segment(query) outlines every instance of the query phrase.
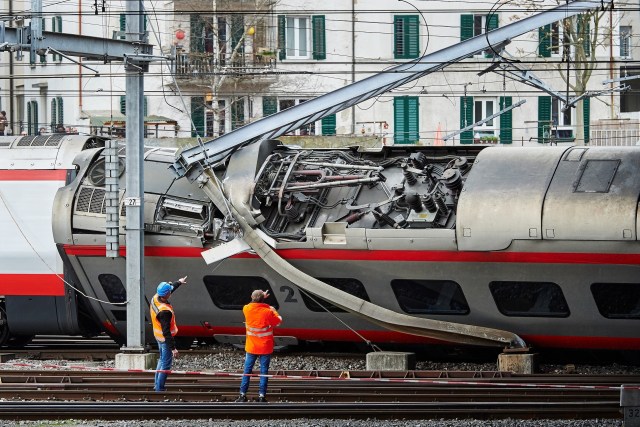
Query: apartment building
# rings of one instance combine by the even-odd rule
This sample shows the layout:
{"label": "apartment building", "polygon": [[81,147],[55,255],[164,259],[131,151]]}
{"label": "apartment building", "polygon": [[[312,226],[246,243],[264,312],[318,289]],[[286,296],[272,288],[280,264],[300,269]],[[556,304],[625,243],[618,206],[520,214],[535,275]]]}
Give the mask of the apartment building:
{"label": "apartment building", "polygon": [[[524,7],[531,3],[541,8],[552,7],[557,1],[511,3],[423,2],[376,0],[327,0],[321,3],[304,0],[180,0],[161,4],[145,2],[146,32],[157,53],[174,59],[154,63],[145,77],[145,123],[148,136],[199,136],[209,139],[375,74],[528,16],[532,11]],[[496,53],[489,49],[386,93],[291,132],[296,135],[350,137],[377,135],[387,144],[441,145],[487,143],[527,145],[590,142],[590,124],[602,119],[637,119],[640,104],[637,100],[638,80],[627,80],[633,91],[604,93],[618,83],[603,85],[602,81],[640,74],[632,59],[639,54],[633,30],[638,27],[638,9],[616,2],[616,11],[597,13],[595,19],[558,22],[511,40],[501,61],[509,72],[488,69],[496,62]],[[60,123],[85,132],[122,134],[124,124],[124,69],[121,63],[75,62],[54,53],[30,58],[27,53],[20,60],[4,52],[6,77],[0,89],[0,107],[7,110],[16,131],[37,132],[42,127],[53,130]],[[93,12],[94,1],[51,5],[43,7],[44,30],[122,38],[126,32],[125,3],[108,3],[104,12]],[[576,90],[589,94],[568,108],[552,93],[575,98],[576,75],[584,78],[588,69],[589,79]],[[29,11],[30,3],[3,0],[4,10]],[[521,105],[492,119],[477,123],[523,100]],[[525,84],[521,80],[541,82],[548,92]]]}

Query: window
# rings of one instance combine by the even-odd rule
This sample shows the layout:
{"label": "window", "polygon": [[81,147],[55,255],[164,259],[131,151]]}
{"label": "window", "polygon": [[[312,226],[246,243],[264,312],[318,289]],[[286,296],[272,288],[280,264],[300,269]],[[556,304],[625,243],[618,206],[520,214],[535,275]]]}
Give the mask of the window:
{"label": "window", "polygon": [[461,288],[456,282],[447,280],[392,280],[391,287],[402,310],[408,313],[415,314],[435,314],[464,315],[468,314],[470,310]]}
{"label": "window", "polygon": [[619,42],[620,46],[620,57],[627,58],[631,58],[631,32],[632,26],[620,26],[620,38]]}
{"label": "window", "polygon": [[276,308],[279,308],[278,302],[273,295],[271,287],[268,281],[261,277],[245,276],[219,276],[209,275],[204,277],[204,284],[214,304],[219,308],[225,310],[241,310],[247,304],[251,302],[251,294],[254,290],[259,289],[268,291],[270,295],[264,302]]}
{"label": "window", "polygon": [[394,16],[394,58],[399,59],[405,59],[416,58],[420,55],[419,44],[419,19],[418,15],[406,15],[402,16]]}
{"label": "window", "polygon": [[[367,301],[370,301],[363,284],[359,280],[348,278],[319,278],[318,280],[322,281],[335,288]],[[304,303],[309,310],[316,312],[323,312],[327,311],[334,312],[346,312],[345,310],[341,309],[321,298],[314,295],[310,295],[301,289],[301,293]]]}
{"label": "window", "polygon": [[[620,111],[627,113],[640,111],[640,77],[635,79],[624,81],[624,83],[631,88],[620,93]],[[640,76],[640,67],[620,67],[620,77],[636,76]]]}
{"label": "window", "polygon": [[501,281],[503,282],[492,282],[488,285],[498,308],[501,313],[506,316],[519,317],[566,317],[570,314],[569,309],[563,294],[559,286],[554,283],[544,282]]}
{"label": "window", "polygon": [[394,98],[394,142],[400,144],[416,144],[419,140],[419,104],[418,97],[403,96]]}
{"label": "window", "polygon": [[126,294],[126,290],[122,282],[119,277],[113,274],[99,274],[98,279],[106,296],[111,303],[121,303],[125,302],[127,298]]}
{"label": "window", "polygon": [[543,57],[560,56],[567,57],[571,48],[571,44],[568,35],[565,34],[563,22],[555,22],[539,29],[539,56]]}
{"label": "window", "polygon": [[[486,15],[477,14],[473,15],[461,15],[461,41],[463,41],[482,34],[488,31],[498,28],[498,15],[496,14]],[[493,51],[489,50],[480,53],[476,56],[492,57]]]}
{"label": "window", "polygon": [[[317,130],[316,128],[319,122],[314,122],[316,123],[308,124],[296,130],[287,133],[287,135],[314,135],[318,134]],[[284,99],[280,98],[278,101],[278,111],[282,111],[297,105],[304,103],[308,99]]]}
{"label": "window", "polygon": [[231,129],[233,130],[242,126],[245,124],[245,97],[240,97],[232,100],[231,101],[230,111],[231,115]]}
{"label": "window", "polygon": [[609,319],[640,319],[640,284],[634,283],[593,283],[591,286],[591,291],[599,311],[602,316]]}
{"label": "window", "polygon": [[298,16],[278,15],[278,47],[280,60],[289,59],[307,59],[322,60],[326,59],[326,52],[325,19],[324,15],[304,16]]}
{"label": "window", "polygon": [[552,99],[551,104],[551,119],[553,126],[551,130],[551,135],[554,135],[558,139],[569,139],[573,138],[572,119],[573,108],[568,108],[563,111],[565,104],[558,99]]}
{"label": "window", "polygon": [[39,129],[38,110],[38,101],[31,101],[27,103],[27,131],[28,135],[36,135]]}
{"label": "window", "polygon": [[[474,98],[474,112],[473,123],[475,123],[493,115],[497,112],[496,107],[497,104],[495,99],[482,99]],[[494,118],[480,125],[474,126],[474,139],[481,139],[484,137],[492,137],[496,135],[498,122],[498,118]]]}
{"label": "window", "polygon": [[204,135],[205,129],[205,101],[204,97],[191,97],[191,115],[193,123],[195,128],[191,130],[191,136],[195,137],[198,135]]}

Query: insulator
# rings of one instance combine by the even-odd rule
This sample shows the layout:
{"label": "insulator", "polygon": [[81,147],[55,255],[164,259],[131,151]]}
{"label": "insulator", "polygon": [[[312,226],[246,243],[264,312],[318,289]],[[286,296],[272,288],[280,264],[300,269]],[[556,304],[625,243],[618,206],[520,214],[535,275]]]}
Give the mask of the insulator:
{"label": "insulator", "polygon": [[462,178],[460,173],[458,169],[451,168],[444,171],[442,175],[442,180],[447,188],[452,191],[457,192],[462,188]]}
{"label": "insulator", "polygon": [[427,210],[432,213],[436,212],[438,208],[437,207],[436,203],[431,195],[426,195],[423,200],[423,203]]}
{"label": "insulator", "polygon": [[425,167],[427,159],[425,154],[421,152],[417,153],[415,153],[410,156],[410,160],[413,167],[417,169],[422,169]]}
{"label": "insulator", "polygon": [[440,217],[441,216],[445,215],[449,212],[444,199],[441,195],[437,194],[434,198],[436,203],[438,207]]}
{"label": "insulator", "polygon": [[288,205],[286,206],[285,207],[285,214],[288,219],[292,222],[298,222],[302,219],[299,210],[293,205]]}
{"label": "insulator", "polygon": [[458,168],[459,170],[463,172],[468,169],[469,166],[468,161],[466,157],[460,157],[454,160],[454,167]]}
{"label": "insulator", "polygon": [[363,217],[365,213],[363,212],[354,212],[347,216],[347,217],[343,220],[349,224],[353,224],[354,223]]}
{"label": "insulator", "polygon": [[421,212],[423,209],[422,203],[419,196],[417,194],[413,193],[405,196],[405,199],[408,205],[416,212]]}
{"label": "insulator", "polygon": [[417,179],[413,173],[407,170],[405,170],[404,169],[403,174],[406,180],[409,185],[414,185],[417,183]]}

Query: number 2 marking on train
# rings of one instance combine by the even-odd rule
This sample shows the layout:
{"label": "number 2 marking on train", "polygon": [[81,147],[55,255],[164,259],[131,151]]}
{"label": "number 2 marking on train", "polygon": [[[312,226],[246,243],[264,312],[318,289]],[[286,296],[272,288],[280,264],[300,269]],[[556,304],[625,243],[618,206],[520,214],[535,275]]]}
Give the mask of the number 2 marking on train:
{"label": "number 2 marking on train", "polygon": [[280,289],[281,292],[287,292],[287,294],[285,298],[285,302],[297,302],[297,298],[294,298],[294,290],[292,287],[288,286],[281,286]]}

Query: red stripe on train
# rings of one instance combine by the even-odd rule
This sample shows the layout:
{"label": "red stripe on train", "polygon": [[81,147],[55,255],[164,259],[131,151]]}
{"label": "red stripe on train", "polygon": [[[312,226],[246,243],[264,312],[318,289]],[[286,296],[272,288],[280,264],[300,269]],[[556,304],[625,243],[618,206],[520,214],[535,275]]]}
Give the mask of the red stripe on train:
{"label": "red stripe on train", "polygon": [[0,295],[9,296],[64,296],[65,292],[64,283],[61,275],[60,277],[54,274],[0,274]]}
{"label": "red stripe on train", "polygon": [[[640,264],[640,254],[561,253],[513,252],[476,252],[454,251],[402,251],[380,250],[339,250],[317,249],[284,249],[276,252],[285,259],[296,260],[329,260],[362,261],[446,262],[527,263],[564,264],[592,264],[635,265]],[[200,257],[202,252],[207,249],[188,247],[145,247],[145,255],[152,257]],[[71,245],[64,245],[63,248],[68,255],[81,256],[106,256],[105,246]],[[233,256],[233,258],[257,258],[257,255],[245,253]],[[120,256],[126,256],[126,248],[120,247]]]}
{"label": "red stripe on train", "polygon": [[57,170],[0,170],[0,181],[65,181],[66,179],[67,170],[63,169],[59,169]]}

